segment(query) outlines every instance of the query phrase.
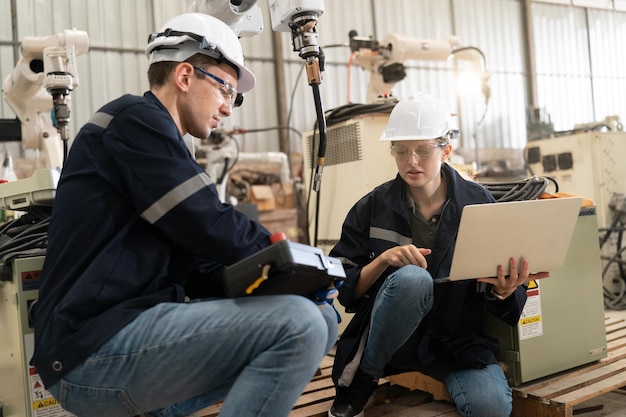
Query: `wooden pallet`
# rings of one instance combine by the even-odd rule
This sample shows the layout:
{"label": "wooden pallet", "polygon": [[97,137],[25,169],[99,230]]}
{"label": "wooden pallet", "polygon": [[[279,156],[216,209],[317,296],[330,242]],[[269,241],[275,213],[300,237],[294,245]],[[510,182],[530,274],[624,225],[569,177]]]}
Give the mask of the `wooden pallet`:
{"label": "wooden pallet", "polygon": [[576,412],[585,409],[585,403],[602,395],[626,386],[626,322],[622,319],[612,319],[606,318],[607,344],[607,357],[596,362],[513,388],[514,401],[512,417],[572,417]]}
{"label": "wooden pallet", "polygon": [[[432,395],[423,391],[411,390],[400,385],[391,384],[388,380],[384,379],[379,382],[379,386],[367,408],[366,417],[458,417],[459,415],[451,404],[444,401],[435,401]],[[318,374],[313,378],[297,401],[288,417],[326,417],[335,397],[335,389],[331,377],[332,366],[334,358],[331,353],[322,360]],[[221,404],[216,404],[202,410],[198,413],[198,417],[217,417],[221,408]]]}
{"label": "wooden pallet", "polygon": [[332,368],[334,357],[326,355],[323,359],[318,373],[307,386],[303,393],[297,401],[288,417],[300,417],[327,416],[327,412],[331,405],[335,395],[335,389],[331,377]]}
{"label": "wooden pallet", "polygon": [[[334,398],[335,392],[331,377],[331,372],[334,358],[331,356],[325,356],[320,364],[320,368],[296,403],[290,416],[304,417],[307,416],[326,416]],[[221,402],[204,409],[198,413],[198,417],[217,417],[221,408]]]}
{"label": "wooden pallet", "polygon": [[[435,401],[430,393],[411,389],[392,383],[387,379],[380,379],[378,388],[366,408],[366,417],[456,417],[460,416],[453,405],[444,401]],[[289,417],[326,417],[334,399],[335,391],[331,376],[333,357],[329,355],[324,358],[321,365],[319,374],[307,386],[302,395],[296,403]]]}
{"label": "wooden pallet", "polygon": [[[593,408],[589,406],[590,401],[610,392],[626,386],[626,320],[606,318],[606,324],[608,356],[599,361],[513,388],[513,410],[512,417],[572,417]],[[372,402],[366,409],[366,417],[459,417],[446,390],[442,383],[417,372],[411,372],[382,379]],[[326,417],[335,395],[335,391],[331,378],[333,359],[332,352],[323,359],[318,373],[307,386],[288,417]],[[216,417],[222,405],[218,404],[202,410],[198,417]],[[626,417],[626,408],[606,417]]]}
{"label": "wooden pallet", "polygon": [[[596,362],[582,366],[548,377],[512,388],[513,392],[513,408],[512,417],[571,417],[575,414],[580,414],[593,408],[588,405],[589,401],[626,386],[626,322],[622,319],[612,319],[607,317],[605,321],[607,337],[607,357]],[[390,377],[390,381],[395,384],[399,384],[409,388],[428,392],[437,400],[451,401],[444,384],[418,372],[411,372]],[[626,416],[626,408],[616,414],[622,417]]]}

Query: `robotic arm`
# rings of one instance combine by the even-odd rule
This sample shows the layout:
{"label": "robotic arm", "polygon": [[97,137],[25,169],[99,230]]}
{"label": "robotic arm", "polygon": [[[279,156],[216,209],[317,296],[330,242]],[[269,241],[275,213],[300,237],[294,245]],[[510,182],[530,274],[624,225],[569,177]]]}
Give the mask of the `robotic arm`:
{"label": "robotic arm", "polygon": [[[5,100],[20,120],[22,127],[22,146],[26,149],[39,150],[43,166],[37,168],[50,168],[60,170],[69,138],[70,102],[70,92],[79,85],[76,63],[76,57],[88,51],[89,43],[87,33],[73,29],[52,36],[40,37],[26,37],[21,44],[21,57],[12,72],[4,79],[2,87]],[[65,152],[64,154],[60,148],[62,142]]]}
{"label": "robotic arm", "polygon": [[321,74],[324,64],[323,54],[318,44],[317,24],[319,15],[323,14],[325,10],[323,0],[269,0],[273,31],[291,32],[293,48],[305,62],[308,82],[312,89],[316,112],[317,126],[319,133],[319,145],[312,185],[314,191],[320,191],[323,168],[325,162],[325,155],[327,139],[326,121],[319,87],[322,79]]}
{"label": "robotic arm", "polygon": [[359,37],[355,31],[351,31],[349,35],[350,39],[350,47],[354,55],[354,62],[366,70],[370,71],[371,75],[367,96],[369,102],[373,102],[376,98],[389,96],[394,85],[406,76],[404,64],[406,60],[445,61],[452,57],[462,61],[469,62],[473,70],[481,74],[482,91],[487,102],[489,95],[489,89],[487,82],[489,75],[486,71],[484,55],[480,49],[473,47],[464,47],[456,36],[445,39],[419,39],[396,34],[388,34],[380,43],[369,38]]}
{"label": "robotic arm", "polygon": [[[268,0],[273,30],[277,32],[291,32],[293,48],[305,62],[308,82],[313,92],[320,141],[318,151],[317,161],[313,183],[313,190],[318,191],[320,187],[325,155],[327,136],[325,115],[320,94],[321,74],[323,70],[323,55],[318,43],[317,25],[319,16],[324,13],[325,9],[323,0]],[[194,11],[207,13],[217,17],[226,23],[240,36],[250,36],[260,33],[263,28],[262,19],[255,0],[196,0],[192,6]]]}

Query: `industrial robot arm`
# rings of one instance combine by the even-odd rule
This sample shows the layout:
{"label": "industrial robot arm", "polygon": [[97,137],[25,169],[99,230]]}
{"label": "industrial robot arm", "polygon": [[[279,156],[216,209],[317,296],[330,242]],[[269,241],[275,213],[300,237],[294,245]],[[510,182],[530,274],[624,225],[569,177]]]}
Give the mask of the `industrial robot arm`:
{"label": "industrial robot arm", "polygon": [[[4,80],[2,85],[4,98],[21,122],[22,130],[22,145],[24,149],[31,149],[39,152],[41,163],[37,168],[50,168],[60,170],[67,150],[67,143],[69,139],[70,101],[70,94],[79,84],[76,62],[76,57],[88,51],[89,41],[87,33],[73,29],[52,36],[40,37],[26,37],[21,44],[21,56],[13,70]],[[63,143],[64,152],[60,149]]]}
{"label": "industrial robot arm", "polygon": [[326,121],[321,98],[320,87],[324,62],[323,54],[318,44],[318,34],[317,29],[318,17],[324,13],[325,9],[323,0],[269,0],[273,31],[291,32],[293,48],[305,62],[308,82],[312,89],[316,112],[317,126],[319,133],[319,141],[318,152],[312,186],[314,191],[320,191],[323,168],[325,162],[325,155],[327,139]]}
{"label": "industrial robot arm", "polygon": [[[313,91],[320,142],[318,149],[317,161],[313,183],[313,190],[318,191],[320,187],[326,147],[326,122],[320,93],[321,75],[324,61],[322,51],[318,44],[318,34],[317,29],[318,17],[324,13],[325,9],[323,0],[268,0],[273,30],[277,32],[291,32],[293,48],[305,62],[308,81]],[[195,11],[207,13],[217,17],[226,23],[240,36],[251,36],[259,33],[263,30],[262,18],[255,0],[195,0],[190,7]]]}
{"label": "industrial robot arm", "polygon": [[472,70],[480,74],[482,92],[487,102],[489,95],[489,89],[487,82],[489,75],[486,70],[484,54],[478,48],[463,46],[457,37],[450,37],[446,39],[426,39],[414,38],[397,34],[389,34],[379,42],[370,38],[360,37],[354,30],[349,33],[350,41],[350,47],[354,55],[354,62],[370,72],[371,76],[367,94],[368,102],[372,102],[379,97],[385,97],[389,96],[394,85],[406,76],[404,62],[408,60],[439,61],[446,61],[451,58],[469,62]]}

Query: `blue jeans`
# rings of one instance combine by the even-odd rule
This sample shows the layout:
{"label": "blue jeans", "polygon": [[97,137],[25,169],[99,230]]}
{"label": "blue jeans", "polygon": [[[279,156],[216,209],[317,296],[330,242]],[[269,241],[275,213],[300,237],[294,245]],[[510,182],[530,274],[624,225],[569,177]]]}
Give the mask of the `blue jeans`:
{"label": "blue jeans", "polygon": [[[364,352],[359,367],[362,371],[375,377],[381,377],[387,364],[399,360],[398,364],[404,361],[394,355],[409,339],[433,305],[433,280],[429,273],[422,268],[413,265],[409,265],[401,268],[387,277],[375,299],[370,322],[370,329]],[[452,373],[445,382],[448,390],[460,414],[467,417],[471,416],[490,417],[510,416],[512,404],[511,390],[500,366],[496,364],[479,369],[469,369]]]}
{"label": "blue jeans", "polygon": [[362,371],[377,378],[383,375],[385,367],[391,360],[394,354],[409,338],[417,328],[423,318],[433,306],[433,281],[429,273],[423,268],[413,265],[408,265],[399,269],[387,277],[375,299],[371,316],[369,333],[364,353],[359,366]]}
{"label": "blue jeans", "polygon": [[304,297],[288,295],[203,300],[187,303],[162,303],[144,312],[112,338],[82,364],[70,372],[59,382],[48,388],[66,410],[79,416],[100,417],[125,417],[143,413],[155,417],[187,416],[223,399],[220,416],[254,417],[263,416],[287,416],[299,396],[318,368],[323,357],[334,344],[337,337],[337,320],[335,311],[328,305],[320,308]]}
{"label": "blue jeans", "polygon": [[497,364],[492,364],[482,368],[465,370],[453,372],[445,381],[449,393],[454,401],[458,411],[463,416],[468,417],[472,416],[489,417],[509,417],[512,411],[512,393],[502,368]]}

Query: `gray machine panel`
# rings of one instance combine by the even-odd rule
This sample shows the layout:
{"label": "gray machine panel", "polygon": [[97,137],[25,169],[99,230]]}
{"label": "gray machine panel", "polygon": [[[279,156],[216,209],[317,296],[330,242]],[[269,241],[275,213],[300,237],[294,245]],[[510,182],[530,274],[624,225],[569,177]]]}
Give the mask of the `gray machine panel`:
{"label": "gray machine panel", "polygon": [[487,333],[499,339],[501,346],[500,361],[504,368],[510,385],[515,386],[601,359],[607,355],[601,265],[598,236],[598,227],[595,208],[583,208],[580,213],[565,263],[562,269],[552,272],[550,278],[538,280],[536,288],[532,285],[528,288],[528,299],[522,318],[515,329],[489,315],[487,322]]}

